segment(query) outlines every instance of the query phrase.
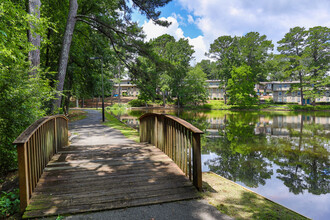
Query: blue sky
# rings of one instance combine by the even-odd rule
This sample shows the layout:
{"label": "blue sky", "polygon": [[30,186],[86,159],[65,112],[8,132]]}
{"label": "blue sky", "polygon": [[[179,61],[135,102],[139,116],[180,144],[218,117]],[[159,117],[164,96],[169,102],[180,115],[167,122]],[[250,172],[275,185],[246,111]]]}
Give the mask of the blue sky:
{"label": "blue sky", "polygon": [[325,26],[330,27],[330,0],[174,0],[161,9],[161,18],[172,22],[171,26],[165,28],[154,25],[152,21],[148,21],[145,17],[136,13],[132,16],[133,20],[139,21],[147,36],[147,40],[154,38],[166,33],[172,35],[177,39],[182,38],[188,39],[190,44],[194,46],[195,52],[195,63],[207,58],[204,54],[208,51],[210,44],[218,37],[224,35],[241,36],[251,31],[256,31],[267,36],[275,44],[288,32],[290,28],[297,26],[308,28],[316,26]]}

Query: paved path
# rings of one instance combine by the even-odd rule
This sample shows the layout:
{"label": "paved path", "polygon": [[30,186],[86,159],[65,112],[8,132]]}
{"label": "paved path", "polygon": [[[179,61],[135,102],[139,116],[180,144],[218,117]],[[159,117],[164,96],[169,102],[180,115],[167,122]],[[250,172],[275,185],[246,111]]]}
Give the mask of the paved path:
{"label": "paved path", "polygon": [[69,123],[69,129],[71,133],[70,142],[71,140],[71,145],[79,146],[86,145],[100,145],[111,144],[115,145],[122,144],[134,144],[134,141],[128,139],[117,130],[101,124],[102,120],[102,116],[100,112],[95,110],[83,110],[88,112],[87,118],[71,123]]}
{"label": "paved path", "polygon": [[[69,216],[64,219],[109,219],[122,220],[126,219],[135,220],[144,220],[142,219],[151,220],[198,220],[208,220],[233,219],[220,213],[216,208],[208,204],[207,200],[187,200],[185,201],[173,202],[160,204],[143,206],[98,212]],[[136,143],[130,140],[125,137],[118,131],[101,124],[101,112],[94,110],[84,110],[88,112],[87,118],[79,121],[74,122],[69,124],[69,129],[72,134],[71,141],[72,145],[80,145],[111,144],[125,144]]]}

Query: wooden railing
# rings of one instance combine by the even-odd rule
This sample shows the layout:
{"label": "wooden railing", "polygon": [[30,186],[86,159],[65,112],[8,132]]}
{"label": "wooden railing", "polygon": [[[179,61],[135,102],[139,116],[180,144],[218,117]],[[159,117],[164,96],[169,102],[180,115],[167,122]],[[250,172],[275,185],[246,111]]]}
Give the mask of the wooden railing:
{"label": "wooden railing", "polygon": [[42,118],[38,120],[25,130],[13,143],[13,144],[17,146],[18,158],[19,179],[20,201],[20,205],[21,211],[24,211],[28,204],[32,194],[42,174],[44,169],[49,161],[56,152],[58,148],[63,147],[68,145],[68,120],[65,116],[59,115]]}
{"label": "wooden railing", "polygon": [[140,142],[147,142],[156,146],[170,157],[181,169],[189,179],[193,181],[194,186],[200,191],[202,188],[201,155],[200,135],[204,133],[203,132],[184,120],[174,116],[164,114],[150,113],[146,113],[140,117]]}

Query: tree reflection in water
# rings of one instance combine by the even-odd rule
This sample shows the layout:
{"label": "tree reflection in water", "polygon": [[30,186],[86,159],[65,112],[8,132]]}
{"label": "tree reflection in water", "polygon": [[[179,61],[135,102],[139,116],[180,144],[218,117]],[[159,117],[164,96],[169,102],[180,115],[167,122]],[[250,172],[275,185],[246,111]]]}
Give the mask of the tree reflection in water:
{"label": "tree reflection in water", "polygon": [[[290,192],[297,194],[303,193],[306,190],[311,193],[317,195],[329,193],[330,178],[329,163],[329,152],[328,150],[330,141],[329,130],[325,129],[324,125],[315,123],[315,117],[304,117],[303,115],[287,116],[282,115],[272,116],[262,116],[248,112],[242,113],[229,114],[225,116],[223,129],[219,129],[219,137],[208,139],[203,147],[203,152],[213,152],[218,156],[214,159],[210,159],[204,163],[209,166],[210,170],[218,174],[234,181],[239,181],[250,187],[258,187],[259,184],[264,185],[266,180],[271,178],[273,174],[272,164],[276,164],[279,168],[276,171],[276,177],[282,181],[288,187]],[[264,124],[264,128],[259,126]]]}

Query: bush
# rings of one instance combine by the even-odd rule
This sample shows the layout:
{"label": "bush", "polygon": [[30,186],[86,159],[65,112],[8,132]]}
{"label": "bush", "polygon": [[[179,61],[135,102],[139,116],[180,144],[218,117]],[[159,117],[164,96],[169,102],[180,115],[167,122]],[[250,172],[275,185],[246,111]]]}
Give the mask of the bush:
{"label": "bush", "polygon": [[273,98],[274,97],[270,97],[266,99],[265,98],[265,103],[268,104],[273,104],[274,103]]}
{"label": "bush", "polygon": [[128,104],[132,107],[138,107],[145,106],[145,101],[139,99],[135,99],[128,102]]}
{"label": "bush", "polygon": [[20,203],[19,196],[19,191],[17,188],[15,191],[11,192],[3,192],[0,199],[0,217],[4,218],[14,214],[15,213],[19,212],[19,207]]}

